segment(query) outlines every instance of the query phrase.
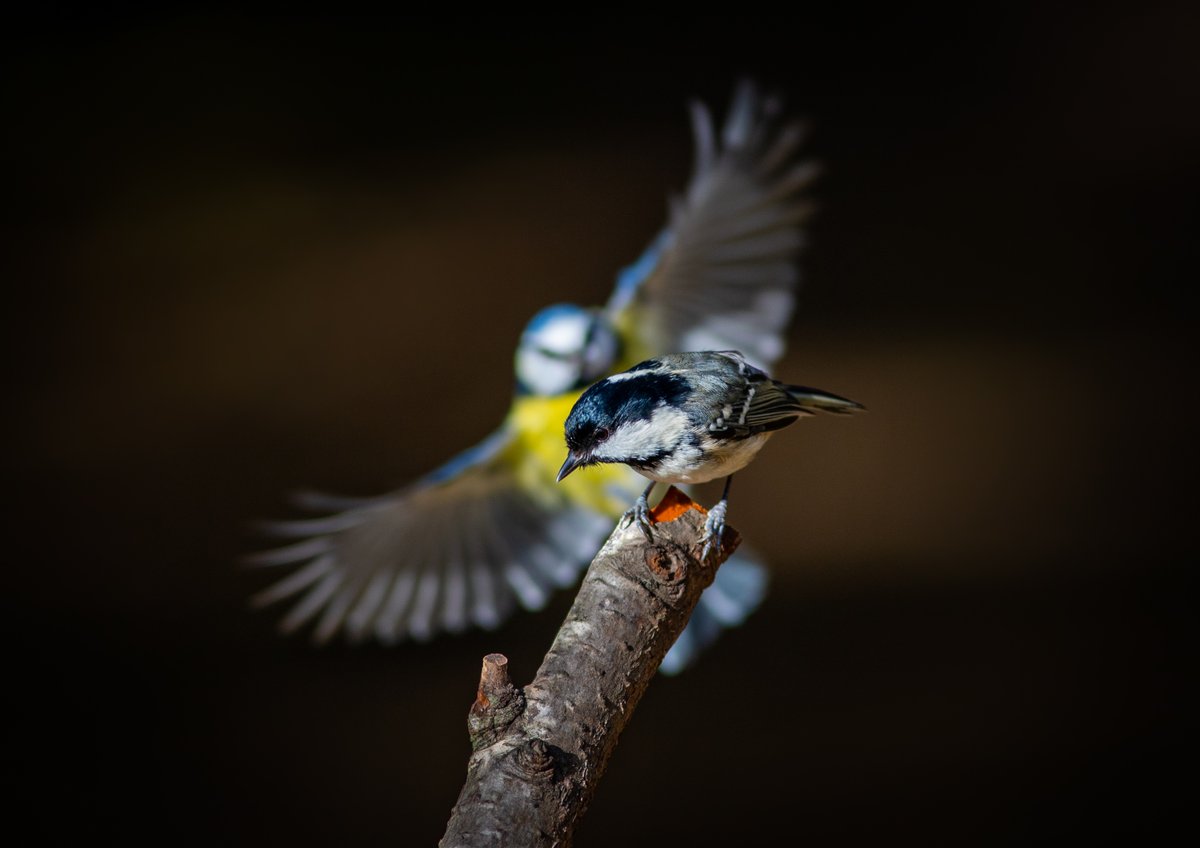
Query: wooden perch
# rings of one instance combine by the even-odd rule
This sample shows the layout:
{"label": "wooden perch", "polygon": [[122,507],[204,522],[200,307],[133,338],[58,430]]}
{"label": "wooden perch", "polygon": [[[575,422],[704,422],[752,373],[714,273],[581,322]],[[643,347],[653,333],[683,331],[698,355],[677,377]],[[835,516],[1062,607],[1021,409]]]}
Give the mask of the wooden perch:
{"label": "wooden perch", "polygon": [[720,548],[704,563],[698,559],[706,511],[672,487],[654,511],[654,541],[649,543],[637,525],[616,529],[591,563],[573,605],[533,681],[522,690],[511,684],[507,658],[498,653],[485,656],[477,697],[467,717],[473,753],[469,761],[466,782],[452,812],[441,846],[567,846],[588,806],[619,737],[667,651],[681,633],[701,595],[740,540],[735,530],[726,527]]}

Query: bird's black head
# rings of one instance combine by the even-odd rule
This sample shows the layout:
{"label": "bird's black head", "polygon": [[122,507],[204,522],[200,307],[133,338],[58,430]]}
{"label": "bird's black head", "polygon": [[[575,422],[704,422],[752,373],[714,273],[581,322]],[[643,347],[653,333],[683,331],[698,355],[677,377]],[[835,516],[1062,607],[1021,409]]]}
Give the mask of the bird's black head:
{"label": "bird's black head", "polygon": [[679,408],[690,391],[686,378],[660,369],[658,361],[650,360],[591,386],[576,402],[565,423],[565,437],[569,454],[558,476],[560,481],[577,468],[596,463],[613,462],[627,463],[636,466],[668,450],[686,421],[686,416]]}

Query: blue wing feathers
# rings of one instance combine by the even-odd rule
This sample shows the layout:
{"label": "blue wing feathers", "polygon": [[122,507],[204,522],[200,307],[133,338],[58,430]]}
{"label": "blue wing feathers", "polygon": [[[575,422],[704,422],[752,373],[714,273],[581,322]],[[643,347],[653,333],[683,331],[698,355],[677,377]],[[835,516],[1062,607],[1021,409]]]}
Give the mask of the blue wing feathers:
{"label": "blue wing feathers", "polygon": [[636,261],[618,272],[616,286],[607,308],[609,315],[614,314],[627,306],[633,299],[638,289],[650,276],[658,265],[664,251],[669,248],[672,237],[671,229],[667,228],[660,232]]}

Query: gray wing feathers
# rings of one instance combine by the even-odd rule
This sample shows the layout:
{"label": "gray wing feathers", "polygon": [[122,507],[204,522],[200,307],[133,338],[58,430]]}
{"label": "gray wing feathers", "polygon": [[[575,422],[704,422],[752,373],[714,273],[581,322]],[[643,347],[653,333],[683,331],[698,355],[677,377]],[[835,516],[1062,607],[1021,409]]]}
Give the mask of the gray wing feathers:
{"label": "gray wing feathers", "polygon": [[345,632],[349,641],[356,644],[365,641],[370,633],[370,627],[386,598],[394,576],[390,571],[381,570],[374,573],[362,594],[346,618]]}
{"label": "gray wing feathers", "polygon": [[[462,470],[453,479],[414,486],[383,498],[354,502],[346,511],[322,518],[265,525],[277,536],[291,538],[314,532],[313,537],[246,557],[248,563],[262,567],[287,567],[295,570],[254,597],[254,604],[262,606],[301,596],[280,625],[288,633],[315,621],[313,640],[322,644],[343,631],[352,643],[373,637],[384,643],[428,638],[441,631],[457,632],[468,626],[495,627],[519,605],[529,609],[542,608],[554,590],[573,583],[612,527],[604,517],[574,506],[552,488],[534,498],[521,489],[511,471],[491,458]],[[342,499],[309,497],[306,503],[344,503]]]}
{"label": "gray wing feathers", "polygon": [[751,399],[744,420],[745,425],[752,428],[770,425],[785,419],[812,414],[802,403],[790,394],[780,385],[773,382],[763,382],[754,386],[755,392]]}
{"label": "gray wing feathers", "polygon": [[783,353],[783,331],[791,315],[798,278],[794,263],[803,243],[802,224],[811,212],[810,204],[799,195],[817,173],[813,164],[792,162],[805,134],[799,123],[774,128],[779,102],[761,96],[752,84],[744,81],[737,89],[717,149],[711,116],[701,104],[691,106],[696,153],[695,171],[685,193],[672,204],[669,246],[638,293],[640,307],[645,310],[648,344],[662,352],[730,348],[742,350],[753,364],[768,365]]}
{"label": "gray wing feathers", "polygon": [[691,101],[690,106],[690,111],[695,149],[695,160],[692,181],[696,181],[704,174],[711,170],[716,158],[716,146],[711,115],[706,105],[699,101]]}
{"label": "gray wing feathers", "polygon": [[324,605],[336,591],[340,583],[341,576],[335,569],[331,569],[288,614],[281,623],[281,628],[285,633],[290,633],[309,621]]}
{"label": "gray wing feathers", "polygon": [[307,588],[332,570],[336,558],[330,555],[324,555],[316,558],[284,579],[255,595],[252,599],[252,604],[257,607],[263,607],[292,596]]}

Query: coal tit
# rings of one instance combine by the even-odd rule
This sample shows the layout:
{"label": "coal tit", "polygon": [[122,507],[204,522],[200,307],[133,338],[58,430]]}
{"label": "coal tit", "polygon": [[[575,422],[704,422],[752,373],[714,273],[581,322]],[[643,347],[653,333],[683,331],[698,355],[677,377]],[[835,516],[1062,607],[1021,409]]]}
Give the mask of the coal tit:
{"label": "coal tit", "polygon": [[575,403],[565,423],[565,438],[569,453],[556,478],[560,481],[579,468],[604,463],[623,463],[652,481],[626,515],[626,523],[636,520],[649,540],[651,536],[647,498],[655,483],[692,484],[727,478],[721,500],[711,509],[705,522],[703,558],[721,541],[732,474],[748,465],[773,433],[814,412],[848,413],[864,408],[858,403],[820,390],[781,383],[750,364],[739,351],[710,351],[667,355],[645,361],[592,385]]}

